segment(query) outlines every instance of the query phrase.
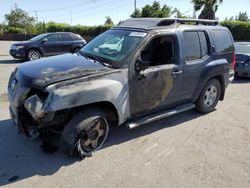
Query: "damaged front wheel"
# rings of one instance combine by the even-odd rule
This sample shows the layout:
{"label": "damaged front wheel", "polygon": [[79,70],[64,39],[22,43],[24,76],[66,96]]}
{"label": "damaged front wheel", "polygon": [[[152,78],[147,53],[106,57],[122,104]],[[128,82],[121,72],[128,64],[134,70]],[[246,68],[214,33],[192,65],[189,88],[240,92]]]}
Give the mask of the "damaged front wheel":
{"label": "damaged front wheel", "polygon": [[62,151],[71,156],[77,154],[82,158],[91,156],[93,152],[94,152],[101,148],[107,139],[109,132],[109,126],[108,122],[106,118],[106,113],[100,109],[91,109],[85,110],[79,113],[74,117],[71,120],[67,125],[64,130],[61,137],[61,143],[60,141]]}

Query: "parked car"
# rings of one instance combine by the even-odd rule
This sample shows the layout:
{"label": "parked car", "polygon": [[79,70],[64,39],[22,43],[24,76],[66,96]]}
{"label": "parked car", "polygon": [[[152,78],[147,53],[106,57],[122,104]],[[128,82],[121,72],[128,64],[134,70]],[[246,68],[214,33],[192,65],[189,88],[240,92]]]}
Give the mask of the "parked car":
{"label": "parked car", "polygon": [[217,21],[153,18],[140,18],[126,20],[116,27],[101,34],[84,46],[78,53],[61,55],[19,65],[11,75],[8,87],[8,95],[10,103],[10,112],[12,120],[19,130],[29,137],[33,138],[50,130],[61,131],[61,149],[68,155],[78,154],[83,158],[90,155],[95,151],[101,148],[108,137],[110,125],[118,126],[119,125],[126,126],[130,129],[195,108],[199,112],[208,113],[214,110],[219,100],[223,100],[226,88],[234,76],[233,65],[234,50],[233,39],[230,32],[227,28],[218,25]]}
{"label": "parked car", "polygon": [[80,35],[68,32],[57,32],[53,33],[47,33],[39,35],[27,41],[18,42],[11,45],[10,51],[9,52],[11,56],[18,59],[35,60],[39,59],[42,57],[51,56],[66,53],[72,53],[77,51],[83,46],[87,43],[86,42]]}
{"label": "parked car", "polygon": [[250,77],[250,42],[236,42],[234,43],[235,47],[236,57],[235,74],[236,78],[237,76],[242,77]]}

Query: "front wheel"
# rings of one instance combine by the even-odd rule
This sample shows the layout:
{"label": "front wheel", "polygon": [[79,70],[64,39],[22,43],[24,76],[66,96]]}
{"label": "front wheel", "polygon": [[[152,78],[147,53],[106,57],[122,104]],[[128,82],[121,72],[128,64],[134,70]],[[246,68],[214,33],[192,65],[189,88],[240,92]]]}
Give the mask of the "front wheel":
{"label": "front wheel", "polygon": [[34,49],[32,49],[28,51],[26,56],[26,60],[31,61],[36,60],[41,58],[41,54],[38,50]]}
{"label": "front wheel", "polygon": [[67,154],[71,156],[75,154],[79,155],[82,158],[91,156],[93,152],[99,150],[103,145],[107,139],[109,132],[109,125],[106,117],[106,113],[102,110],[93,108],[94,109],[85,110],[79,113],[74,117],[71,120],[64,129],[62,134],[60,143],[62,151]]}
{"label": "front wheel", "polygon": [[202,113],[208,113],[214,110],[219,100],[221,93],[221,87],[220,82],[216,79],[211,79],[206,83],[201,92],[199,97],[196,102],[196,110]]}

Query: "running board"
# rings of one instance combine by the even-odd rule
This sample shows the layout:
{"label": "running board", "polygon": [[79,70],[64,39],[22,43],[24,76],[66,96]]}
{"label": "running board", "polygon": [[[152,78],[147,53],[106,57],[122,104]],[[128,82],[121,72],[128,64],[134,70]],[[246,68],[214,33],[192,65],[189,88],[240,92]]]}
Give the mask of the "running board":
{"label": "running board", "polygon": [[195,107],[196,106],[192,103],[186,103],[186,104],[179,106],[176,107],[172,109],[165,111],[160,112],[160,113],[147,116],[140,119],[136,121],[128,123],[126,126],[130,129],[132,129],[145,124],[153,122],[158,120],[163,119],[167,117],[169,117],[176,114],[189,110]]}

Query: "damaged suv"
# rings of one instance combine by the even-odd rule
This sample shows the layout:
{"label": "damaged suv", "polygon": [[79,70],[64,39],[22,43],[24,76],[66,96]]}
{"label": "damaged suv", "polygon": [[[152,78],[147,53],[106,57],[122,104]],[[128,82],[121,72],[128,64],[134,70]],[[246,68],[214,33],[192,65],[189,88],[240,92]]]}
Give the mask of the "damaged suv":
{"label": "damaged suv", "polygon": [[213,111],[219,100],[223,100],[226,88],[234,76],[233,66],[235,61],[233,39],[228,29],[218,25],[218,21],[151,18],[140,18],[126,20],[114,28],[103,33],[84,46],[80,51],[74,54],[67,54],[34,61],[19,65],[11,75],[8,86],[8,95],[10,103],[10,112],[12,120],[19,130],[30,138],[34,138],[49,131],[56,131],[62,133],[60,142],[62,151],[69,155],[89,156],[95,151],[102,147],[108,136],[110,125],[122,125],[133,128],[194,108],[199,112],[206,113]]}

